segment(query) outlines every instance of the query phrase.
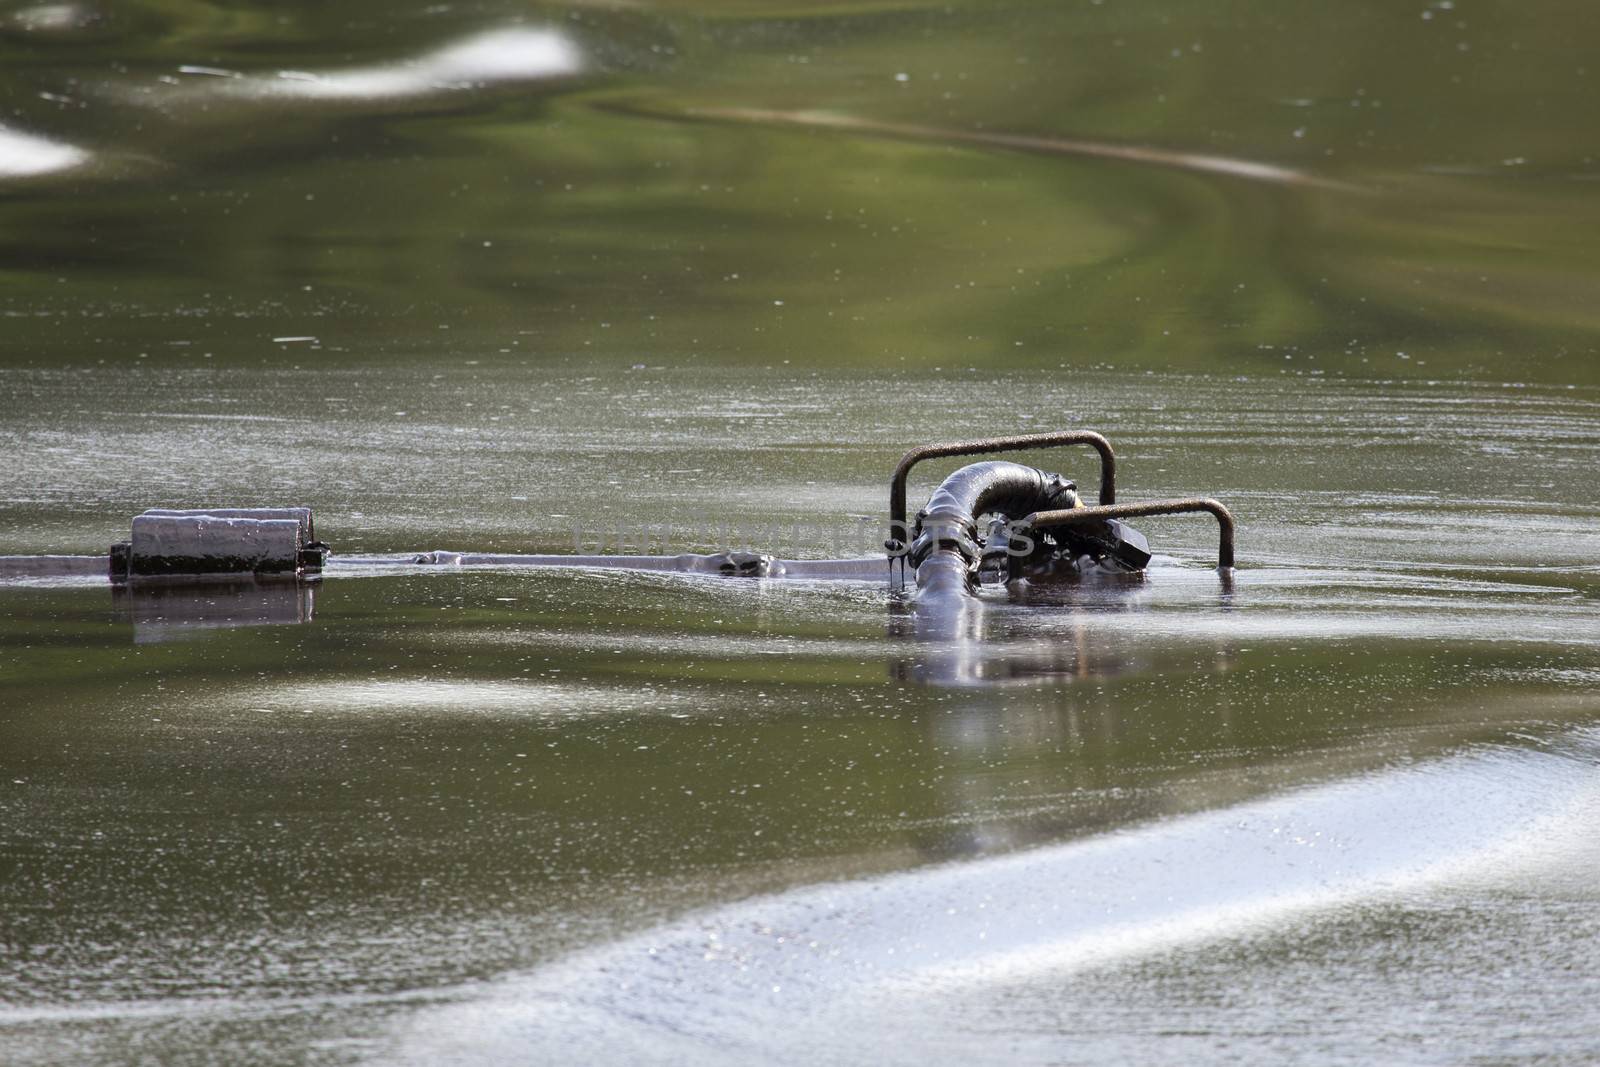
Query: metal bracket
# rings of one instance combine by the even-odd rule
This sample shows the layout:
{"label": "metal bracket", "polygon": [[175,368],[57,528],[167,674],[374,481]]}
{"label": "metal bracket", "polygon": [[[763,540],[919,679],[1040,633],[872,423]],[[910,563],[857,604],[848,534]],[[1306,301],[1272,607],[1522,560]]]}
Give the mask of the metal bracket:
{"label": "metal bracket", "polygon": [[1099,521],[1147,516],[1204,512],[1214,515],[1219,525],[1218,570],[1232,569],[1235,564],[1234,539],[1235,523],[1230,511],[1219,502],[1210,498],[1184,498],[1033,513],[1017,524],[1042,529],[1091,523]]}

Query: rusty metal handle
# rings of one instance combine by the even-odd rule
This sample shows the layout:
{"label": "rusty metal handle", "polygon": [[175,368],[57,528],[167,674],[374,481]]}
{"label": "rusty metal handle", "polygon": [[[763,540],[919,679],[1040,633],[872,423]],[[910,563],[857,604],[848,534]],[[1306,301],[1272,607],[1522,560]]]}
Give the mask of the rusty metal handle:
{"label": "rusty metal handle", "polygon": [[1098,520],[1131,518],[1145,516],[1203,512],[1211,513],[1217,520],[1219,528],[1218,569],[1232,569],[1235,564],[1234,540],[1235,522],[1229,510],[1219,502],[1210,498],[1184,498],[1062,510],[1036,512],[1022,520],[1022,524],[1039,528],[1059,527],[1093,522]]}
{"label": "rusty metal handle", "polygon": [[1115,457],[1112,447],[1105,437],[1093,431],[1061,431],[1049,433],[1017,435],[962,442],[927,445],[912,449],[903,456],[893,473],[890,486],[890,542],[900,542],[907,530],[906,481],[913,466],[926,459],[1019,450],[1050,448],[1086,443],[1096,449],[1101,458],[1101,479],[1098,498],[1101,505],[1112,505],[1115,501]]}

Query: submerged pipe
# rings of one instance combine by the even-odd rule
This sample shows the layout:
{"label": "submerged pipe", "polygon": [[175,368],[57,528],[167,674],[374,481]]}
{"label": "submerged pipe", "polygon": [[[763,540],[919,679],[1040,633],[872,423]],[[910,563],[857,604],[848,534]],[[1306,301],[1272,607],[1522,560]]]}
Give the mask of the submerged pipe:
{"label": "submerged pipe", "polygon": [[602,555],[470,553],[439,550],[417,553],[330,557],[323,573],[337,574],[346,568],[426,566],[442,568],[509,567],[548,569],[604,569],[711,575],[727,577],[844,580],[879,578],[883,564],[882,557],[789,560],[758,552],[740,551],[707,554],[687,553],[672,555]]}

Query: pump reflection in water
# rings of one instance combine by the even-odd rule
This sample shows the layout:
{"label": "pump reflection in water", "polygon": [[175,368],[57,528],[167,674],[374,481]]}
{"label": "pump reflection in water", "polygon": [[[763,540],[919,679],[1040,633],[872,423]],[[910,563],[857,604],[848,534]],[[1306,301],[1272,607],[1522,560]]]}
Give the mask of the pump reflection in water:
{"label": "pump reflection in water", "polygon": [[[949,688],[979,687],[984,688],[1031,686],[1141,672],[1149,668],[1149,655],[1123,642],[1110,643],[1102,632],[1097,638],[1093,620],[1077,609],[1068,623],[1044,636],[1006,634],[991,614],[997,606],[980,599],[970,598],[935,613],[902,603],[892,605],[889,635],[913,642],[907,653],[889,663],[890,676],[899,681]],[[1114,610],[1138,611],[1138,604],[1131,603]]]}
{"label": "pump reflection in water", "polygon": [[316,583],[295,579],[261,580],[246,579],[232,582],[215,582],[200,586],[156,580],[142,580],[112,587],[113,601],[120,615],[133,625],[135,644],[157,643],[195,636],[198,631],[265,625],[291,625],[310,622],[314,616]]}

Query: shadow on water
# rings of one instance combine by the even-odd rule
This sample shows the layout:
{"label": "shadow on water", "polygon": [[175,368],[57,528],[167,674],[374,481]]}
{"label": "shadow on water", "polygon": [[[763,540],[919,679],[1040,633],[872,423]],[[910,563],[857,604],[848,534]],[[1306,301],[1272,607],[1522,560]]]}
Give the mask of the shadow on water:
{"label": "shadow on water", "polygon": [[[1369,11],[1347,21],[1309,7],[1283,25],[1277,12],[1223,33],[1196,12],[1091,11],[1023,5],[1010,14],[917,4],[779,14],[724,6],[503,8],[269,12],[204,4],[36,5],[3,16],[0,51],[19,103],[0,134],[8,260],[19,264],[2,309],[17,340],[0,353],[8,363],[113,348],[120,359],[180,342],[227,362],[286,356],[272,338],[299,338],[312,351],[422,352],[441,325],[480,348],[737,364],[787,359],[832,367],[1091,366],[1257,371],[1294,359],[1336,373],[1592,380],[1594,266],[1582,243],[1592,165],[1568,133],[1594,102],[1582,55],[1547,26],[1589,23],[1594,14],[1545,0],[1560,18],[1528,14],[1520,32],[1571,66],[1530,65],[1530,47],[1484,59],[1425,20]],[[1311,58],[1297,42],[1300,22],[1327,38]],[[1393,52],[1371,53],[1375,22]],[[1493,123],[1462,123],[1467,114],[1517,116]],[[1359,77],[1333,55],[1360,55]]]}

